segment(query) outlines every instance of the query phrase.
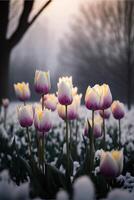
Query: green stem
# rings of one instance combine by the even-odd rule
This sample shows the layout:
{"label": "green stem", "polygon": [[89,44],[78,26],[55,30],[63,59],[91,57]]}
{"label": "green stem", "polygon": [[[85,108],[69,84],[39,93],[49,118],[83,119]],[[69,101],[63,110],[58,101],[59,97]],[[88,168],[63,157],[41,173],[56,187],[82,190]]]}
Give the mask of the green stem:
{"label": "green stem", "polygon": [[72,127],[71,120],[69,124],[70,130],[70,152],[71,154],[72,146]]}
{"label": "green stem", "polygon": [[36,139],[37,153],[38,159],[39,169],[40,167],[40,147],[38,135],[38,131],[36,129]]}
{"label": "green stem", "polygon": [[67,158],[67,166],[66,171],[67,181],[71,180],[70,179],[70,171],[69,167],[70,169],[69,158],[69,147],[68,134],[68,125],[67,112],[67,105],[65,106],[66,116],[66,144]]}
{"label": "green stem", "polygon": [[4,127],[6,130],[6,125],[7,113],[7,108],[4,108]]}
{"label": "green stem", "polygon": [[121,149],[121,120],[120,119],[118,120],[119,124],[119,149]]}
{"label": "green stem", "polygon": [[42,110],[44,110],[44,95],[43,93],[41,99],[42,97]]}
{"label": "green stem", "polygon": [[78,122],[76,118],[76,131],[75,130],[76,134],[76,144],[77,146],[78,134],[78,123],[77,122]]}
{"label": "green stem", "polygon": [[92,110],[92,130],[90,136],[90,169],[89,172],[91,176],[92,174],[92,173],[94,166],[94,156],[95,152],[94,143],[94,110]]}
{"label": "green stem", "polygon": [[44,156],[44,149],[45,147],[44,136],[42,138],[42,170],[44,174],[44,159],[45,161]]}
{"label": "green stem", "polygon": [[31,158],[32,156],[31,144],[29,132],[29,128],[27,126],[26,129],[28,140],[29,150]]}
{"label": "green stem", "polygon": [[104,111],[103,109],[103,147],[105,151],[106,149],[106,137],[105,124]]}

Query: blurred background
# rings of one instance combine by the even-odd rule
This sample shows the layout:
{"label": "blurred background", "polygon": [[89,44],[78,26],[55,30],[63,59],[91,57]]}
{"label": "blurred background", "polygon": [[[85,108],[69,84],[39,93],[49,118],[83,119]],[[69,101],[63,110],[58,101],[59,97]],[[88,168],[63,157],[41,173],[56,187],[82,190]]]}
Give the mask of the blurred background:
{"label": "blurred background", "polygon": [[52,86],[52,92],[56,90],[57,83],[59,76],[71,75],[73,76],[74,84],[78,86],[80,92],[84,93],[88,85],[92,86],[97,83],[105,83],[109,84],[114,98],[119,99],[128,105],[129,110],[134,102],[134,94],[133,90],[134,82],[134,72],[133,68],[134,64],[134,0],[35,0],[31,1],[23,0],[7,0],[5,1],[0,1],[0,86],[0,98],[8,96],[10,99],[15,100],[15,97],[13,89],[13,83],[24,81],[29,82],[32,93],[32,101],[37,98],[33,86],[35,70],[37,69],[50,71]]}

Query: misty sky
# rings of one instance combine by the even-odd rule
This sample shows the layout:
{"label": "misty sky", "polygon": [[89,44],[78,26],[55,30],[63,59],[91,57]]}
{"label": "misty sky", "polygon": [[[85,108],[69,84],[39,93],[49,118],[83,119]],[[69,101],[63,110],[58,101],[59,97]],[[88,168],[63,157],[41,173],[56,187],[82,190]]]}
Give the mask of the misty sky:
{"label": "misty sky", "polygon": [[[11,71],[14,71],[17,64],[17,67],[22,67],[23,63],[25,64],[29,60],[31,60],[33,64],[33,68],[46,69],[52,69],[53,71],[57,69],[56,56],[58,51],[58,47],[59,41],[64,35],[64,32],[66,32],[70,23],[77,11],[80,4],[81,3],[86,3],[86,0],[54,0],[49,6],[40,16],[28,31],[23,38],[19,44],[13,51],[11,59]],[[12,29],[15,29],[16,22],[13,19],[10,24],[9,32],[9,36]],[[41,0],[37,0],[36,4],[37,8],[41,4]],[[21,6],[19,5],[20,13],[21,11]],[[16,14],[16,19],[18,16],[16,12]],[[25,66],[23,67],[27,67],[29,66]]]}

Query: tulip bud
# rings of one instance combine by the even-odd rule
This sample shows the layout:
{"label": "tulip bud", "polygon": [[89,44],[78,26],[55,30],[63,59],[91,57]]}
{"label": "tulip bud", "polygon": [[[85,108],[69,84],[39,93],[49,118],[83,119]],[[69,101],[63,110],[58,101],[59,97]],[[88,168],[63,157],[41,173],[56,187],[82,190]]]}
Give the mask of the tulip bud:
{"label": "tulip bud", "polygon": [[116,151],[106,152],[102,151],[100,165],[100,171],[104,176],[113,178],[119,176],[121,173],[123,169],[123,152],[121,151]]}
{"label": "tulip bud", "polygon": [[100,101],[99,88],[100,86],[98,85],[96,85],[92,88],[89,86],[86,91],[85,100],[86,107],[90,110],[98,110],[100,105]]}
{"label": "tulip bud", "polygon": [[109,119],[110,118],[111,110],[110,108],[106,109],[104,111],[102,110],[99,111],[100,116],[105,119]]}
{"label": "tulip bud", "polygon": [[123,118],[125,114],[125,111],[124,104],[119,101],[114,101],[112,104],[111,108],[114,118],[119,120]]}
{"label": "tulip bud", "polygon": [[34,81],[35,91],[40,94],[49,94],[47,93],[49,92],[51,87],[50,78],[49,70],[48,72],[40,71],[36,71],[35,73],[35,77]]}
{"label": "tulip bud", "polygon": [[[44,96],[44,104],[45,108],[52,110],[50,111],[55,111],[57,106],[58,100],[56,96],[54,95],[56,94],[48,94]],[[41,100],[42,102],[42,99]]]}
{"label": "tulip bud", "polygon": [[22,127],[27,127],[32,126],[33,120],[33,110],[31,105],[21,105],[23,106],[19,106],[17,112],[18,110],[18,118],[19,122]]}
{"label": "tulip bud", "polygon": [[14,87],[15,93],[17,97],[20,101],[25,101],[29,99],[30,98],[30,94],[29,83],[21,82],[23,83],[20,83],[14,84]]}
{"label": "tulip bud", "polygon": [[[98,138],[102,136],[102,121],[101,117],[97,116],[94,118],[94,130],[93,131],[95,139],[96,138]],[[84,135],[88,137],[89,125],[87,121],[87,119],[85,123]],[[92,128],[92,120],[89,120],[90,125]]]}
{"label": "tulip bud", "polygon": [[101,84],[101,93],[100,91],[101,96],[100,105],[100,109],[102,110],[106,109],[110,107],[112,103],[112,96],[109,86],[107,84],[103,84],[102,86]]}
{"label": "tulip bud", "polygon": [[72,89],[73,89],[72,81],[72,77],[61,77],[63,78],[59,78],[58,87],[58,100],[61,105],[70,105],[72,103],[73,99]]}
{"label": "tulip bud", "polygon": [[6,99],[2,99],[2,104],[4,108],[8,108],[10,102],[9,99],[5,98]]}
{"label": "tulip bud", "polygon": [[42,110],[41,107],[37,106],[39,107],[35,108],[34,121],[35,128],[39,131],[43,133],[44,132],[48,132],[52,127],[52,120],[51,111],[47,109]]}

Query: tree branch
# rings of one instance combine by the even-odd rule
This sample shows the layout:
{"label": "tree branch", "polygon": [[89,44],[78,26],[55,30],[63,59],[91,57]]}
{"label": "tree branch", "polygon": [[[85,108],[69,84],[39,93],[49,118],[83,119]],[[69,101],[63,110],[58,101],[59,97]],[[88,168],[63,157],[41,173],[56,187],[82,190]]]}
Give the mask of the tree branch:
{"label": "tree branch", "polygon": [[49,0],[45,3],[47,4],[44,4],[44,5],[33,18],[29,23],[29,26],[32,25],[37,18],[41,13],[52,1],[53,0]]}
{"label": "tree branch", "polygon": [[9,10],[10,0],[6,0],[8,1],[0,1],[0,41],[4,42],[6,40],[6,36],[8,25],[8,18]]}
{"label": "tree branch", "polygon": [[9,48],[11,49],[15,47],[19,42],[22,38],[26,32],[33,23],[41,13],[49,4],[52,0],[48,0],[44,5],[33,18],[29,23],[28,20],[28,19],[33,7],[34,1],[35,0],[29,1],[25,0],[24,2],[24,6],[22,14],[20,18],[18,27],[11,37],[10,37],[8,41],[9,43]]}

